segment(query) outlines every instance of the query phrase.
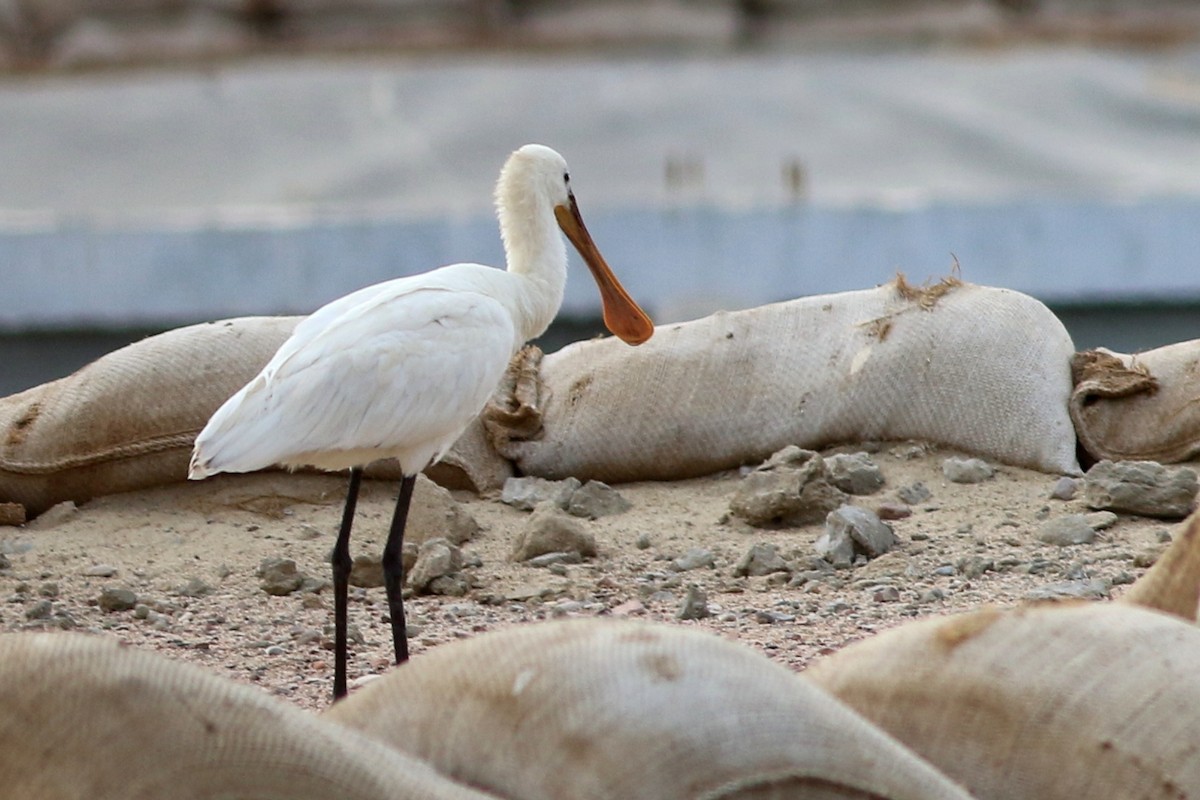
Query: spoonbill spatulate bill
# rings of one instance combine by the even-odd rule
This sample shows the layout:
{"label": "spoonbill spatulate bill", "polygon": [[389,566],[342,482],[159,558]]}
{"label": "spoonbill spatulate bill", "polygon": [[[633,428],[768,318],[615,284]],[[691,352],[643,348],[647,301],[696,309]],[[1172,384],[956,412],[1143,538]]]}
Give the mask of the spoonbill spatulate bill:
{"label": "spoonbill spatulate bill", "polygon": [[653,323],[625,291],[597,249],[579,214],[564,158],[547,146],[527,145],[514,152],[503,166],[494,194],[508,270],[464,262],[366,287],[327,304],[302,321],[260,373],[215,412],[195,441],[188,478],[253,471],[277,465],[351,471],[339,534],[331,556],[335,599],[335,700],[346,694],[347,591],[351,563],[349,539],[364,464],[383,458],[397,458],[404,474],[383,555],[383,568],[397,664],[408,658],[402,591],[402,547],[404,528],[417,473],[443,456],[489,399],[516,350],[546,330],[562,303],[567,271],[567,253],[560,229],[583,257],[599,288],[606,328],[629,344],[641,344],[653,334]]}

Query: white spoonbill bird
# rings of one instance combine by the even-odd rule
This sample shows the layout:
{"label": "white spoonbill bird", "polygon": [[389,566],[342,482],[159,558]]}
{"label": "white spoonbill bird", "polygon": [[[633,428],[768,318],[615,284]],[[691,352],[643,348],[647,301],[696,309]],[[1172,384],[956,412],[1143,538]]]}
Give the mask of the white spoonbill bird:
{"label": "white spoonbill bird", "polygon": [[563,302],[568,253],[556,227],[564,232],[589,266],[599,288],[607,328],[630,345],[641,344],[653,334],[653,323],[625,291],[604,260],[585,227],[574,198],[565,161],[556,151],[541,145],[526,145],[509,156],[498,179],[495,198],[508,271],[466,262],[366,287],[325,305],[300,323],[261,372],[216,411],[195,441],[188,478],[199,479],[221,472],[249,472],[276,465],[351,471],[339,535],[331,556],[335,598],[335,700],[346,694],[346,641],[349,541],[363,465],[381,458],[396,457],[404,475],[383,556],[383,567],[397,664],[406,660],[408,652],[402,595],[402,538],[416,475],[446,452],[487,402],[516,350],[545,331]]}

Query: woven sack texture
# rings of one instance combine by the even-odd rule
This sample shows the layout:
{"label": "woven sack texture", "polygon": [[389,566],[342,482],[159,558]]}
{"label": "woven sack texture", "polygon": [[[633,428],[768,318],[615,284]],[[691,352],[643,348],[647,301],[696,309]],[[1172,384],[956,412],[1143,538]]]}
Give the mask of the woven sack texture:
{"label": "woven sack texture", "polygon": [[199,324],[165,332],[107,354],[69,376],[0,400],[0,500],[24,504],[31,517],[62,500],[82,501],[95,496],[185,479],[193,439],[215,409],[255,374],[291,332],[299,317],[254,317]]}
{"label": "woven sack texture", "polygon": [[873,289],[806,298],[660,327],[650,342],[633,349],[612,338],[580,342],[540,358],[525,351],[509,379],[510,395],[495,398],[484,417],[497,450],[527,475],[620,481],[688,478],[760,460],[788,444],[811,448],[854,441],[920,439],[944,444],[1006,463],[1056,473],[1078,474],[1074,432],[1068,412],[1073,344],[1063,325],[1042,303],[1022,293],[946,280],[932,287],[914,288],[901,278]]}
{"label": "woven sack texture", "polygon": [[1069,408],[1081,446],[1095,460],[1146,460],[1167,463],[1189,461],[1200,452],[1200,340],[1191,340],[1132,355],[1113,352],[1102,348],[1078,353],[1074,361],[1075,386]]}
{"label": "woven sack texture", "polygon": [[[247,317],[184,327],[153,336],[104,356],[67,377],[0,399],[0,502],[21,503],[30,518],[64,499],[80,502],[97,496],[186,480],[193,440],[215,410],[258,372],[290,334],[301,317]],[[450,488],[485,489],[499,486],[513,473],[509,464],[491,451],[481,428],[468,429],[449,455],[426,471],[434,480]],[[397,463],[389,458],[368,466],[367,476],[394,480],[401,474]]]}
{"label": "woven sack texture", "polygon": [[43,800],[251,800],[320,800],[485,800],[489,797],[439,775],[428,765],[259,691],[197,666],[124,645],[118,638],[61,632],[0,635],[0,780],[4,797]]}

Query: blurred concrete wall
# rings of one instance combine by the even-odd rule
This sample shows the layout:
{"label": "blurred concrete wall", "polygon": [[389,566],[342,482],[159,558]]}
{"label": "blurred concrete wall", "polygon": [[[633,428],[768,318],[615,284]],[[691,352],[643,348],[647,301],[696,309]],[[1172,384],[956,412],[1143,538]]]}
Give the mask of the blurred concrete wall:
{"label": "blurred concrete wall", "polygon": [[282,52],[498,48],[746,48],[787,42],[799,44],[962,41],[993,44],[1029,39],[1157,46],[1195,39],[1200,28],[1200,9],[1193,0],[0,0],[0,68],[70,67],[172,62]]}
{"label": "blurred concrete wall", "polygon": [[[1173,198],[1118,204],[1089,201],[1041,200],[982,205],[936,205],[906,210],[798,207],[737,211],[708,207],[609,210],[588,214],[589,226],[604,253],[634,295],[663,323],[800,296],[864,288],[885,282],[900,270],[916,283],[950,273],[956,258],[964,280],[1025,291],[1050,304],[1200,302],[1195,255],[1200,252],[1200,198]],[[308,218],[304,225],[267,224],[125,229],[61,223],[0,233],[4,295],[15,302],[0,303],[0,330],[169,326],[236,315],[304,313],[357,287],[441,265],[447,257],[504,265],[495,222],[490,215],[438,220]],[[599,308],[594,289],[583,268],[572,271],[563,314],[587,317]]]}

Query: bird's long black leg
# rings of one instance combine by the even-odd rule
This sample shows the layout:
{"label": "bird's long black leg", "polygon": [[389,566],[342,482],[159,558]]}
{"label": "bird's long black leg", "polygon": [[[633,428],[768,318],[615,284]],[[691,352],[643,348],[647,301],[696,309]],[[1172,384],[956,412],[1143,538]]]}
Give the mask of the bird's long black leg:
{"label": "bird's long black leg", "polygon": [[360,468],[352,468],[342,520],[337,540],[331,555],[334,591],[335,613],[335,658],[334,701],[347,695],[347,663],[348,585],[352,564],[349,548],[350,534],[362,476]]}
{"label": "bird's long black leg", "polygon": [[383,554],[382,563],[392,629],[396,663],[400,664],[408,659],[408,648],[406,624],[402,595],[404,576],[402,547],[404,531],[412,495],[417,476],[405,476],[402,482],[386,545]]}

